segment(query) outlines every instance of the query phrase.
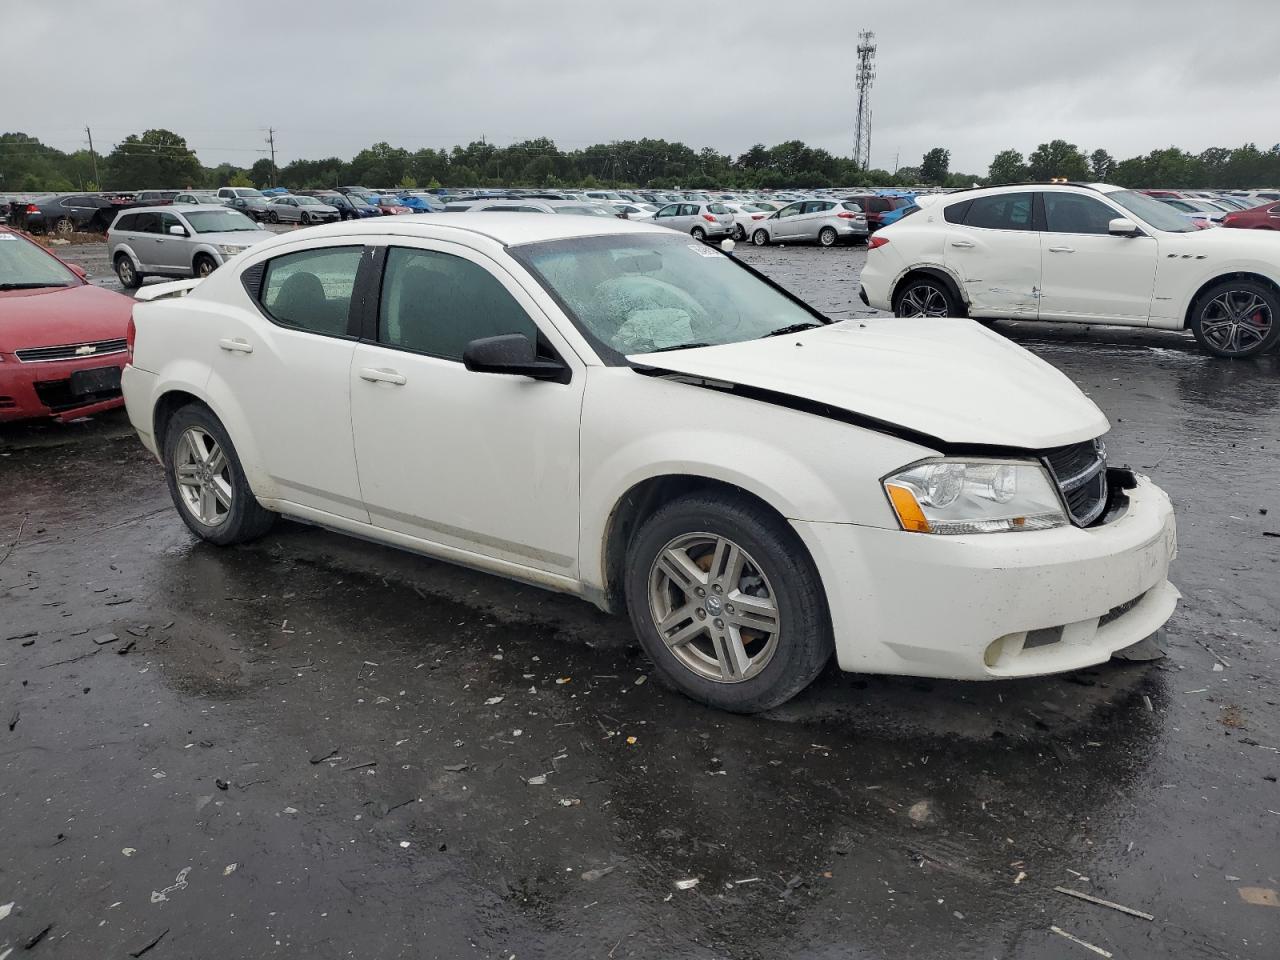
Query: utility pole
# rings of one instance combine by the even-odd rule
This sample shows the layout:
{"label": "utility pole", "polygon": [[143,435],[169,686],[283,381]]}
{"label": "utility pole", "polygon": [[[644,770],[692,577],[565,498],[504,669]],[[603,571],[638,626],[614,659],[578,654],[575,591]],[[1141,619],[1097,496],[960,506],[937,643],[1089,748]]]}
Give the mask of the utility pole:
{"label": "utility pole", "polygon": [[895,150],[894,167],[893,173],[896,175],[899,167],[899,152]]}
{"label": "utility pole", "polygon": [[98,175],[98,170],[96,156],[94,149],[90,127],[86,125],[86,132],[88,139],[89,150],[91,157],[94,182],[98,190],[102,190],[102,185]]}
{"label": "utility pole", "polygon": [[876,75],[875,68],[876,45],[873,32],[864,30],[858,34],[856,82],[858,96],[853,161],[862,170],[869,169],[871,160],[871,114],[870,91]]}
{"label": "utility pole", "polygon": [[274,187],[277,173],[276,166],[276,162],[274,138],[274,128],[269,127],[267,141],[270,147],[271,169],[270,185]]}

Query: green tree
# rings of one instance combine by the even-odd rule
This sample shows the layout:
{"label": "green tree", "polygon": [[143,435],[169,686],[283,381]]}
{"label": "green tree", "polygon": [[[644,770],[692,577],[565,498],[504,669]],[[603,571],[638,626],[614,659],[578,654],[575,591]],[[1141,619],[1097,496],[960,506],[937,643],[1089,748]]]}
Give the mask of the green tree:
{"label": "green tree", "polygon": [[238,171],[230,177],[227,185],[233,187],[246,188],[250,188],[254,186],[253,182],[244,171]]}
{"label": "green tree", "polygon": [[1059,139],[1046,143],[1042,143],[1029,156],[1027,164],[1029,177],[1033,180],[1047,180],[1058,178],[1080,181],[1088,179],[1089,174],[1088,161],[1075,145]]}
{"label": "green tree", "polygon": [[987,180],[992,184],[1024,182],[1027,178],[1027,168],[1021,153],[1012,149],[1005,149],[996,154],[989,168]]}
{"label": "green tree", "polygon": [[113,188],[133,189],[147,187],[183,188],[203,183],[203,170],[196,155],[188,146],[184,138],[166,129],[148,129],[140,135],[131,134],[118,143],[106,160],[106,182]]}
{"label": "green tree", "polygon": [[923,157],[921,167],[921,176],[925,183],[936,185],[943,185],[948,177],[950,155],[947,149],[940,147],[935,147],[926,152]]}
{"label": "green tree", "polygon": [[249,174],[254,186],[261,189],[271,186],[275,178],[275,172],[270,159],[265,157],[256,160],[250,169]]}
{"label": "green tree", "polygon": [[1089,157],[1090,174],[1095,182],[1108,182],[1112,176],[1116,165],[1114,158],[1104,149],[1096,149]]}

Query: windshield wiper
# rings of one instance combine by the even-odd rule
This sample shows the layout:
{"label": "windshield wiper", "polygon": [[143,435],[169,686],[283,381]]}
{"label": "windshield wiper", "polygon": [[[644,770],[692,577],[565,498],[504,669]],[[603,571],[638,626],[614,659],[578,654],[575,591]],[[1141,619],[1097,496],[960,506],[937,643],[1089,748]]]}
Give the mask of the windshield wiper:
{"label": "windshield wiper", "polygon": [[4,282],[0,284],[0,291],[18,290],[27,289],[37,289],[49,287],[66,287],[71,285],[65,282]]}
{"label": "windshield wiper", "polygon": [[677,344],[657,348],[644,352],[649,353],[657,353],[678,350],[699,348],[711,346],[712,344],[704,342],[687,343]]}
{"label": "windshield wiper", "polygon": [[816,321],[809,321],[785,326],[771,331],[760,338],[764,338],[787,335],[823,326],[824,325]]}

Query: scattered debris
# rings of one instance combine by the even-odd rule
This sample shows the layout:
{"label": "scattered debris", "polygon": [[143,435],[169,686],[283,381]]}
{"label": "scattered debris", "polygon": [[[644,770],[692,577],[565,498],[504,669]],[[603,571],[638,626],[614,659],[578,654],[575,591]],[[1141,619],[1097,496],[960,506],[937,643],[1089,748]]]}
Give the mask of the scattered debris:
{"label": "scattered debris", "polygon": [[683,891],[695,888],[700,882],[698,878],[689,878],[691,879],[686,879],[675,881],[675,886],[677,890]]}
{"label": "scattered debris", "polygon": [[312,765],[316,765],[333,758],[338,755],[340,748],[336,746],[322,754],[318,753],[311,756],[309,761]]}
{"label": "scattered debris", "polygon": [[559,678],[555,681],[557,685],[562,685],[567,684],[571,682],[571,677],[563,677]]}
{"label": "scattered debris", "polygon": [[192,868],[190,867],[185,867],[176,874],[174,883],[166,887],[160,891],[152,891],[150,898],[150,903],[155,904],[169,900],[168,894],[185,889],[188,885],[186,879]]}
{"label": "scattered debris", "polygon": [[1063,937],[1093,952],[1098,955],[1108,958],[1114,957],[1111,952],[1081,939],[1055,925],[1050,927],[1051,932]]}
{"label": "scattered debris", "polygon": [[761,878],[757,877],[752,877],[744,879],[733,881],[734,885],[745,885],[760,882]]}
{"label": "scattered debris", "polygon": [[117,641],[119,638],[115,633],[106,633],[105,634],[101,634],[93,638],[94,644],[100,646]]}
{"label": "scattered debris", "polygon": [[0,904],[0,920],[7,918],[15,905],[15,902],[10,902],[6,904]]}
{"label": "scattered debris", "polygon": [[640,675],[635,679],[634,684],[636,686],[642,685],[647,682],[647,675]]}
{"label": "scattered debris", "polygon": [[215,785],[217,789],[224,791],[228,790],[230,783],[222,778],[215,778]]}
{"label": "scattered debris", "polygon": [[297,809],[290,806],[286,806],[282,812],[287,815],[292,815],[298,813]]}
{"label": "scattered debris", "polygon": [[931,808],[928,800],[920,800],[909,808],[907,812],[908,816],[914,823],[921,824],[927,822],[931,817]]}
{"label": "scattered debris", "polygon": [[126,655],[136,646],[136,640],[131,639],[126,644],[115,651],[118,655]]}
{"label": "scattered debris", "polygon": [[96,647],[86,653],[68,659],[47,664],[41,665],[40,669],[43,669],[63,665],[71,664],[95,655],[100,652],[101,647]]}
{"label": "scattered debris", "polygon": [[410,841],[404,840],[406,841],[400,841],[399,846],[402,848],[408,848],[412,845]]}
{"label": "scattered debris", "polygon": [[503,701],[504,697],[500,695],[489,698],[485,700],[485,705],[490,706],[497,705]]}
{"label": "scattered debris", "polygon": [[1272,907],[1280,907],[1280,894],[1275,889],[1260,887],[1242,887],[1238,889],[1239,895],[1244,902],[1252,905]]}
{"label": "scattered debris", "polygon": [[129,626],[125,628],[127,633],[138,638],[145,638],[150,628],[148,624],[144,624],[139,627]]}
{"label": "scattered debris", "polygon": [[53,927],[52,922],[40,930],[26,941],[24,945],[24,950],[31,950],[47,936]]}
{"label": "scattered debris", "polygon": [[547,774],[541,774],[529,778],[525,781],[527,785],[545,785],[547,782]]}
{"label": "scattered debris", "polygon": [[458,773],[463,772],[469,769],[469,763],[460,763],[456,764],[449,764],[442,767],[445,771]]}
{"label": "scattered debris", "polygon": [[22,640],[38,636],[38,631],[32,630],[23,633],[5,637],[6,642],[13,640]]}
{"label": "scattered debris", "polygon": [[1148,712],[1154,713],[1154,709],[1153,704],[1149,696],[1143,693],[1142,698],[1145,707]]}
{"label": "scattered debris", "polygon": [[584,871],[581,875],[581,880],[588,882],[594,882],[608,875],[616,870],[616,865]]}
{"label": "scattered debris", "polygon": [[130,857],[137,852],[136,848],[130,847],[124,847],[121,852],[124,857]]}
{"label": "scattered debris", "polygon": [[32,646],[36,642],[34,638],[22,641],[21,646],[24,647],[28,647]]}
{"label": "scattered debris", "polygon": [[8,723],[8,731],[13,732],[20,719],[20,711],[15,709]]}
{"label": "scattered debris", "polygon": [[563,798],[558,801],[561,806],[568,807],[577,806],[581,804],[581,800],[578,798]]}
{"label": "scattered debris", "polygon": [[626,743],[629,745],[635,745],[637,742],[637,737],[633,736],[628,736],[626,739]]}
{"label": "scattered debris", "polygon": [[1154,921],[1154,916],[1148,913],[1069,888],[1058,885],[1052,888],[1057,892],[1101,906],[1106,907],[1148,921]]}
{"label": "scattered debris", "polygon": [[169,928],[166,928],[152,940],[137,950],[131,951],[129,955],[136,960],[141,957],[156,946],[169,932]]}
{"label": "scattered debris", "polygon": [[1013,882],[1014,885],[1019,885],[1027,876],[1026,872],[1020,870],[1015,878]]}
{"label": "scattered debris", "polygon": [[370,760],[352,765],[344,768],[344,772],[348,772],[366,768],[376,767],[378,761],[374,760]]}
{"label": "scattered debris", "polygon": [[235,872],[238,868],[238,863],[234,862],[229,864],[224,868],[223,875],[228,876]]}

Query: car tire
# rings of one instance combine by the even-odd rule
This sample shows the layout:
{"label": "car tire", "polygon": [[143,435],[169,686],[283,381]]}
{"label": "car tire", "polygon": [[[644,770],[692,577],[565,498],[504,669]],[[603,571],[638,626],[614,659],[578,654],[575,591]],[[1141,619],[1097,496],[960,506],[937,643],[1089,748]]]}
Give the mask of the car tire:
{"label": "car tire", "polygon": [[744,227],[740,224],[738,224],[735,229],[734,238],[736,242],[745,242],[747,238],[747,233]]}
{"label": "car tire", "polygon": [[694,226],[691,231],[691,236],[696,240],[702,242],[706,242],[706,232],[700,227]]}
{"label": "car tire", "polygon": [[[731,712],[753,713],[779,706],[808,686],[829,660],[834,647],[829,612],[819,575],[802,542],[786,522],[763,505],[744,498],[707,492],[680,498],[661,506],[637,529],[628,547],[625,589],[629,612],[637,637],[666,681],[697,701]],[[744,597],[756,611],[773,610],[773,630],[741,626],[742,620],[766,625],[741,608]],[[728,555],[740,558],[736,571],[717,579],[713,566]],[[689,578],[681,587],[669,570]],[[668,638],[683,635],[687,641],[672,645]],[[669,562],[675,555],[684,557],[677,568]],[[679,616],[684,609],[694,610],[685,620]]]}
{"label": "car tire", "polygon": [[1200,347],[1214,356],[1238,359],[1254,357],[1271,349],[1280,341],[1280,297],[1274,288],[1251,280],[1225,280],[1212,286],[1199,297],[1191,310],[1190,327]]}
{"label": "car tire", "polygon": [[60,235],[68,235],[74,232],[74,224],[71,219],[64,217],[58,219],[55,223],[54,228],[56,233]]}
{"label": "car tire", "polygon": [[906,279],[895,292],[893,300],[893,314],[898,317],[960,317],[965,314],[947,284],[934,277],[921,275]]}
{"label": "car tire", "polygon": [[831,227],[823,227],[818,234],[818,244],[824,247],[830,247],[835,245],[838,239],[837,231]]}
{"label": "car tire", "polygon": [[[170,495],[184,523],[200,538],[218,545],[229,545],[251,541],[265,534],[275,522],[275,514],[260,507],[250,488],[233,445],[217,417],[204,405],[190,404],[179,409],[169,422],[163,442],[163,462]],[[197,465],[197,449],[203,452],[205,470]]]}
{"label": "car tire", "polygon": [[266,216],[269,223],[274,224],[279,224],[279,216],[278,212],[274,211],[269,211]]}
{"label": "car tire", "polygon": [[114,270],[122,286],[129,290],[137,289],[142,284],[143,276],[136,269],[131,258],[127,254],[121,253],[116,256],[114,263]]}
{"label": "car tire", "polygon": [[308,226],[311,222],[311,218],[309,214],[304,211],[300,216],[300,222],[302,226]]}
{"label": "car tire", "polygon": [[769,244],[770,240],[768,232],[764,228],[754,231],[751,237],[752,244],[758,246],[764,246]]}
{"label": "car tire", "polygon": [[203,279],[209,276],[217,269],[218,265],[214,259],[206,254],[198,254],[193,261],[193,277],[199,279]]}

